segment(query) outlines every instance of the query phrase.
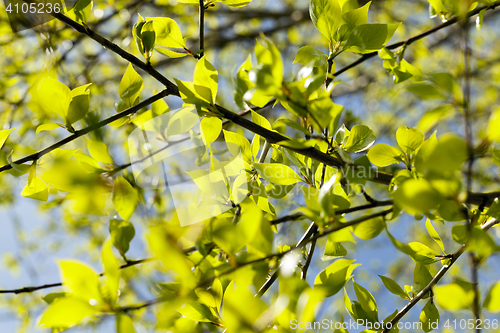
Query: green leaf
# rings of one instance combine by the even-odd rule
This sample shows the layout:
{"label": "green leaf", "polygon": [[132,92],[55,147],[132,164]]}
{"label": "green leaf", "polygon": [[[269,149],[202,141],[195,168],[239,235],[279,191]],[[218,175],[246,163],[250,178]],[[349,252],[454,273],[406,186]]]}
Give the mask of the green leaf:
{"label": "green leaf", "polygon": [[329,260],[335,259],[347,255],[347,251],[345,247],[339,242],[334,242],[329,239],[327,239],[327,244],[326,242],[324,253],[321,259],[324,261]]}
{"label": "green leaf", "polygon": [[101,253],[101,257],[104,268],[105,278],[107,282],[108,293],[111,304],[115,304],[117,300],[118,296],[118,292],[120,275],[120,266],[117,259],[113,254],[112,249],[112,244],[110,240],[107,240],[103,246]]}
{"label": "green leaf", "polygon": [[97,313],[97,310],[85,301],[71,297],[63,297],[55,300],[47,310],[43,314],[37,324],[42,327],[67,328],[77,325],[85,319]]}
{"label": "green leaf", "polygon": [[438,88],[434,85],[426,83],[415,83],[406,87],[407,90],[415,94],[422,99],[426,100],[431,99],[447,99],[447,96]]}
{"label": "green leaf", "polygon": [[438,305],[444,309],[452,311],[455,310],[469,309],[473,298],[473,293],[471,284],[466,282],[456,281],[444,286],[438,286],[440,285],[434,287],[434,293],[437,300]]}
{"label": "green leaf", "polygon": [[358,284],[353,280],[354,289],[359,302],[361,306],[368,316],[372,321],[378,321],[378,316],[377,305],[375,299],[371,293],[366,289]]}
{"label": "green leaf", "polygon": [[[351,27],[353,28],[360,25],[365,24],[367,23],[368,13],[368,12],[371,2],[367,2],[363,7],[353,9],[346,12],[346,8],[345,4],[343,5],[342,10],[343,14],[342,15],[343,20]],[[356,8],[357,6],[357,2],[356,4]]]}
{"label": "green leaf", "polygon": [[8,129],[2,130],[0,132],[0,149],[2,148],[11,132],[16,128],[10,128],[12,129]]}
{"label": "green leaf", "polygon": [[424,264],[430,264],[435,262],[439,260],[440,259],[437,259],[438,254],[434,251],[425,245],[419,242],[411,242],[407,245],[413,252],[414,250],[414,254],[410,255],[416,262]]}
{"label": "green leaf", "polygon": [[[447,134],[438,139],[437,143],[431,144],[425,153],[420,157],[420,151],[414,164],[417,169],[422,172],[426,170],[434,171],[442,173],[443,172],[452,172],[458,170],[468,158],[466,143],[460,138],[454,134]],[[424,146],[423,144],[422,146],[421,151]]]}
{"label": "green leaf", "polygon": [[129,250],[129,245],[135,235],[135,229],[132,223],[126,221],[114,220],[114,219],[110,221],[109,230],[111,238],[112,243],[119,251],[122,256]]}
{"label": "green leaf", "polygon": [[422,144],[424,141],[424,134],[420,130],[413,128],[409,128],[405,126],[402,126],[398,128],[396,135],[397,142],[399,146],[403,152],[409,155],[413,154]]}
{"label": "green leaf", "polygon": [[353,227],[353,233],[361,239],[365,240],[372,239],[379,235],[383,231],[385,227],[385,223],[383,217],[377,217],[379,218],[374,218],[355,225]]}
{"label": "green leaf", "polygon": [[341,22],[340,17],[341,19],[342,10],[337,0],[311,0],[309,10],[312,22],[322,35],[323,34],[329,41],[333,41],[335,33]]}
{"label": "green leaf", "polygon": [[426,223],[426,227],[427,231],[433,240],[437,243],[443,252],[444,253],[446,253],[444,247],[443,243],[441,238],[434,228],[430,219],[427,219]]}
{"label": "green leaf", "polygon": [[234,7],[240,7],[245,6],[251,2],[253,0],[216,0],[216,2],[220,2],[229,6]]}
{"label": "green leaf", "polygon": [[36,160],[30,168],[30,172],[28,180],[28,184],[24,188],[21,194],[24,198],[25,197],[42,201],[48,201],[49,192],[47,184],[42,180],[36,176]]}
{"label": "green leaf", "polygon": [[89,93],[90,95],[89,86],[92,84],[88,84],[83,86],[76,88],[71,91],[72,99],[68,109],[66,120],[67,123],[72,124],[81,119],[86,115],[89,109]]}
{"label": "green leaf", "polygon": [[[422,290],[432,281],[433,277],[430,273],[425,265],[417,262],[414,271],[414,280],[411,287],[412,292],[413,296],[416,296]],[[430,297],[430,291],[423,296],[424,299]]]}
{"label": "green leaf", "polygon": [[270,182],[274,184],[283,185],[289,185],[297,183],[302,181],[301,177],[295,173],[295,171],[286,165],[277,163],[253,163],[253,165],[258,172],[261,177]]}
{"label": "green leaf", "polygon": [[252,114],[252,121],[262,127],[266,128],[266,129],[271,131],[273,130],[271,125],[269,121],[264,117],[256,112],[252,110],[251,112]]}
{"label": "green leaf", "polygon": [[395,24],[363,24],[356,27],[350,35],[344,47],[344,50],[359,53],[369,53],[379,51],[392,37],[397,28],[399,27],[400,23]]}
{"label": "green leaf", "polygon": [[401,184],[393,194],[394,202],[400,207],[406,210],[411,214],[420,213],[424,213],[438,206],[444,199],[439,192],[434,189],[428,181],[422,178],[417,179],[410,179]]}
{"label": "green leaf", "polygon": [[343,287],[347,281],[351,278],[351,274],[355,268],[360,265],[352,265],[355,260],[339,259],[333,263],[317,275],[315,279],[314,286],[315,288],[319,288],[324,290],[326,294],[326,297],[332,296],[339,292]]}
{"label": "green leaf", "polygon": [[213,117],[205,117],[200,121],[200,126],[202,137],[204,141],[205,145],[209,145],[216,140],[219,136],[222,129],[222,122],[219,118]]}
{"label": "green leaf", "polygon": [[93,5],[93,1],[91,0],[78,0],[76,4],[75,4],[73,8],[74,10],[74,14],[78,23],[79,22],[86,24],[92,10]]}
{"label": "green leaf", "polygon": [[83,263],[72,260],[60,260],[59,265],[61,274],[64,285],[69,289],[73,297],[81,299],[94,304],[101,301],[102,298],[100,290],[100,282],[97,273],[91,268]]}
{"label": "green leaf", "polygon": [[[50,131],[58,127],[64,127],[63,125],[56,123],[45,123],[47,124],[43,124],[37,127],[36,132],[37,137],[39,133],[43,131]],[[1,131],[0,133],[1,135]]]}
{"label": "green leaf", "polygon": [[41,107],[48,112],[53,111],[57,113],[65,119],[67,115],[68,109],[72,98],[71,94],[71,90],[64,84],[58,81],[51,78],[52,77],[48,77],[39,83],[36,93],[36,98]]}
{"label": "green leaf", "polygon": [[114,207],[120,216],[125,220],[129,220],[133,213],[139,201],[137,191],[124,177],[118,176],[114,181],[112,201]]}
{"label": "green leaf", "polygon": [[98,161],[107,164],[113,164],[113,160],[111,156],[110,156],[108,152],[108,148],[106,144],[100,141],[96,141],[89,139],[87,139],[87,147],[92,157]]}
{"label": "green leaf", "polygon": [[498,197],[494,199],[488,210],[486,214],[489,216],[499,219],[500,219],[500,200]]}
{"label": "green leaf", "polygon": [[433,330],[438,328],[439,320],[440,319],[439,312],[434,303],[433,300],[429,300],[423,308],[420,315],[420,321],[422,324],[422,328],[425,332],[429,332]]}
{"label": "green leaf", "polygon": [[500,124],[500,108],[499,108],[491,114],[491,115],[488,126],[488,136],[491,141],[500,141],[500,130],[499,132]]}
{"label": "green leaf", "polygon": [[478,31],[481,29],[484,19],[484,15],[486,11],[486,9],[484,9],[480,11],[476,19],[476,27]]}
{"label": "green leaf", "polygon": [[371,163],[379,167],[384,167],[392,164],[399,163],[403,162],[402,156],[403,152],[397,148],[391,146],[386,144],[377,144],[371,148],[368,152],[367,156]]}
{"label": "green leaf", "polygon": [[500,282],[497,282],[496,284],[491,287],[486,296],[482,305],[483,307],[492,312],[496,313],[500,311]]}
{"label": "green leaf", "polygon": [[125,103],[127,107],[131,107],[135,105],[143,88],[143,79],[135,70],[130,62],[126,71],[120,82],[118,91],[120,97]]}
{"label": "green leaf", "polygon": [[236,157],[241,153],[243,157],[246,161],[251,161],[251,155],[250,144],[247,139],[243,136],[239,134],[229,131],[223,130],[224,137],[228,148],[232,155]]}
{"label": "green leaf", "polygon": [[195,67],[193,79],[194,88],[196,92],[211,104],[215,104],[218,86],[218,75],[217,71],[213,65],[204,57],[198,61]]}
{"label": "green leaf", "polygon": [[435,73],[431,74],[431,79],[436,85],[450,94],[456,99],[460,99],[461,89],[459,82],[450,74],[445,72]]}
{"label": "green leaf", "polygon": [[379,277],[382,281],[385,287],[392,293],[404,299],[409,300],[409,296],[407,294],[400,286],[397,282],[392,279],[389,278],[381,275],[378,275]]}
{"label": "green leaf", "polygon": [[196,295],[198,296],[201,302],[210,307],[218,309],[221,305],[223,294],[223,290],[222,285],[219,279],[214,279],[211,286],[207,289],[201,288],[195,290]]}
{"label": "green leaf", "polygon": [[188,107],[185,107],[174,113],[169,120],[167,125],[166,134],[167,138],[170,137],[188,132],[200,119],[196,110],[193,105]]}
{"label": "green leaf", "polygon": [[297,62],[305,66],[311,65],[315,67],[319,67],[324,65],[327,63],[328,55],[321,51],[313,47],[309,46],[305,46],[300,48],[296,55],[296,56],[293,62],[295,63]]}
{"label": "green leaf", "polygon": [[136,331],[133,325],[133,321],[132,320],[128,315],[123,313],[119,313],[116,317],[116,332],[119,333],[136,333]]}
{"label": "green leaf", "polygon": [[[157,46],[176,48],[185,48],[185,41],[182,36],[181,30],[175,20],[167,17],[147,17],[146,20],[153,22],[154,30],[156,34],[156,44]],[[157,49],[158,52],[162,53],[163,49]]]}
{"label": "green leaf", "polygon": [[147,21],[143,26],[142,24],[141,33],[141,40],[143,45],[144,51],[144,55],[148,63],[152,55],[156,40],[156,34],[153,25],[154,25],[153,21]]}
{"label": "green leaf", "polygon": [[374,133],[368,126],[362,125],[355,125],[351,130],[350,134],[347,139],[344,143],[342,147],[345,151],[350,152],[359,152],[367,149],[372,146],[375,141],[376,137]]}
{"label": "green leaf", "polygon": [[201,303],[195,301],[182,305],[177,311],[187,318],[194,321],[203,322],[211,322],[215,323],[219,322],[215,311],[207,306]]}

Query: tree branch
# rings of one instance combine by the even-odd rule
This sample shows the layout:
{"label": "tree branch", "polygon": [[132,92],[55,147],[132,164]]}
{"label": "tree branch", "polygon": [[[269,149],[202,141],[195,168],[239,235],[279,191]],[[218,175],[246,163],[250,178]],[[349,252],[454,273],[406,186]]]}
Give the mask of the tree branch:
{"label": "tree branch", "polygon": [[202,58],[204,55],[204,17],[205,9],[204,0],[199,0],[199,50],[199,58]]}
{"label": "tree branch", "polygon": [[[394,318],[385,326],[387,327],[382,333],[387,333],[390,331],[389,327],[394,327],[413,307],[431,290],[434,285],[436,285],[451,267],[465,251],[468,245],[464,244],[454,253],[453,252],[449,265],[443,265],[442,267],[427,286],[418,293],[402,310],[398,312]],[[493,226],[499,223],[500,221],[494,219],[490,219],[485,223],[481,226],[482,230],[487,231]]]}
{"label": "tree branch", "polygon": [[[425,31],[411,37],[405,40],[399,41],[392,44],[386,46],[386,48],[391,49],[395,49],[404,45],[409,45],[434,33],[440,30],[456,23],[459,21],[459,17],[456,16],[441,24],[435,26]],[[335,72],[333,75],[337,76],[355,67],[369,59],[374,57],[378,55],[378,52],[374,52],[365,54],[357,60]],[[499,6],[500,6],[500,0],[493,3],[494,4],[479,7],[467,13],[466,16],[468,18],[476,15],[480,13],[483,9],[488,10],[492,10]]]}
{"label": "tree branch", "polygon": [[[38,286],[28,287],[24,287],[19,289],[5,290],[0,290],[0,294],[7,294],[11,293],[12,294],[31,293],[38,290],[45,289],[62,286],[64,284],[61,282],[58,283],[48,284]],[[120,266],[120,269],[124,269],[133,266],[137,265],[157,259],[153,258],[146,258],[148,259],[143,259],[132,261],[128,261],[127,263]],[[105,274],[100,272],[99,277],[101,277]]]}
{"label": "tree branch", "polygon": [[[21,164],[32,161],[35,161],[54,150],[84,135],[102,127],[121,118],[132,114],[160,99],[168,95],[169,94],[167,89],[162,91],[143,101],[134,106],[90,126],[77,131],[69,136],[33,154],[24,157],[13,162],[15,164]],[[0,172],[12,169],[10,163],[0,167]]]}

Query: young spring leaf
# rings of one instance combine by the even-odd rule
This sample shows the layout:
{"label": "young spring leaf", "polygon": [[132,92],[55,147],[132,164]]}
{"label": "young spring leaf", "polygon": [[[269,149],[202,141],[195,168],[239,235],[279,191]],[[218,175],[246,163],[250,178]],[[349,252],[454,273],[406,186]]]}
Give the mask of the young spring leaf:
{"label": "young spring leaf", "polygon": [[427,219],[426,223],[426,227],[427,231],[429,234],[439,246],[443,252],[444,254],[445,252],[445,251],[442,239],[441,238],[433,226],[431,220],[429,219]]}
{"label": "young spring leaf", "polygon": [[108,148],[105,143],[98,141],[87,139],[87,147],[92,157],[98,161],[107,164],[112,164],[113,160],[111,156],[109,155]]}
{"label": "young spring leaf", "polygon": [[488,125],[488,136],[491,141],[500,141],[500,130],[499,132],[500,124],[500,108],[496,109],[491,115]]}
{"label": "young spring leaf", "polygon": [[89,109],[89,95],[90,93],[89,88],[91,84],[87,84],[76,88],[71,91],[72,100],[71,101],[68,110],[66,120],[67,123],[72,124],[81,119],[86,115]]}
{"label": "young spring leaf", "polygon": [[102,297],[100,289],[100,282],[97,273],[87,265],[77,261],[71,260],[61,260],[59,264],[61,274],[64,284],[72,294],[73,297],[81,299],[91,303],[89,304],[95,304],[101,301]]}
{"label": "young spring leaf", "polygon": [[283,185],[289,185],[297,183],[302,181],[301,177],[295,173],[295,171],[286,165],[277,163],[253,163],[253,165],[258,171],[260,176],[266,180],[274,184]]}
{"label": "young spring leaf", "polygon": [[378,51],[389,42],[397,28],[399,27],[400,23],[394,24],[365,24],[357,26],[350,35],[344,47],[344,50],[363,54]]}
{"label": "young spring leaf", "polygon": [[434,303],[433,300],[429,300],[423,308],[420,315],[420,321],[422,324],[422,328],[425,332],[429,332],[437,328],[438,328],[439,318],[440,320],[439,312]]}
{"label": "young spring leaf", "polygon": [[376,137],[374,133],[368,126],[362,125],[355,125],[351,130],[350,135],[344,143],[342,147],[345,151],[350,152],[359,152],[367,149],[372,146],[375,141]]}
{"label": "young spring leaf", "polygon": [[48,77],[41,81],[38,87],[36,92],[37,100],[41,107],[48,112],[52,111],[57,113],[66,120],[67,112],[72,98],[71,91],[66,85],[50,77]]}
{"label": "young spring leaf", "polygon": [[440,193],[435,189],[432,186],[430,182],[422,178],[418,179],[410,179],[402,183],[393,194],[394,202],[400,207],[407,210],[410,213],[424,213],[438,206],[444,199]]}
{"label": "young spring leaf", "polygon": [[114,220],[110,220],[109,230],[110,234],[112,243],[119,251],[122,256],[129,250],[129,245],[135,235],[135,229],[132,223],[126,221]]}
{"label": "young spring leaf", "polygon": [[492,286],[488,292],[485,298],[482,306],[492,312],[496,313],[500,311],[500,282],[498,282]]}
{"label": "young spring leaf", "polygon": [[167,17],[147,17],[146,20],[153,22],[154,28],[156,35],[156,51],[169,57],[174,58],[183,57],[189,54],[184,52],[185,53],[178,52],[172,49],[185,49],[185,40],[182,36],[181,30],[175,20]]}
{"label": "young spring leaf", "polygon": [[342,10],[337,0],[313,0],[310,2],[310,6],[309,10],[312,22],[321,34],[322,34],[330,41],[334,40],[335,33],[341,22]]}
{"label": "young spring leaf", "polygon": [[366,289],[358,284],[353,280],[354,289],[359,303],[363,309],[366,313],[368,318],[372,321],[378,321],[378,314],[377,305],[375,299],[371,293]]}
{"label": "young spring leaf", "polygon": [[92,306],[86,301],[71,297],[63,297],[54,301],[48,309],[43,314],[37,324],[42,327],[67,328],[77,325],[85,319],[97,313],[97,309]]}
{"label": "young spring leaf", "polygon": [[134,327],[132,319],[126,314],[124,313],[118,313],[116,317],[116,332],[119,333],[136,333],[136,331]]}
{"label": "young spring leaf", "polygon": [[8,129],[2,130],[0,132],[0,149],[2,148],[11,132],[16,128],[10,128],[12,129]]}
{"label": "young spring leaf", "polygon": [[139,74],[135,70],[130,62],[125,73],[121,80],[118,91],[120,97],[128,108],[136,104],[139,96],[143,88],[143,80]]}
{"label": "young spring leaf", "polygon": [[[76,20],[78,22],[85,24],[87,23],[89,17],[92,10],[93,5],[93,1],[91,0],[78,0],[74,6],[73,9],[73,13]],[[70,17],[72,16],[71,14]]]}
{"label": "young spring leaf", "polygon": [[200,121],[200,126],[202,137],[204,141],[205,145],[209,145],[216,140],[219,136],[222,129],[222,122],[219,118],[213,117],[205,117]]}
{"label": "young spring leaf", "polygon": [[382,281],[387,290],[396,295],[404,299],[409,300],[409,296],[407,294],[400,286],[397,282],[392,279],[389,278],[381,275],[378,275],[379,277]]}
{"label": "young spring leaf", "polygon": [[397,148],[390,146],[386,144],[377,144],[371,148],[368,152],[367,156],[371,163],[379,167],[384,167],[389,165],[403,162],[403,157],[402,159],[403,152]]}
{"label": "young spring leaf", "polygon": [[120,216],[125,220],[129,220],[133,213],[138,203],[138,195],[136,190],[124,177],[118,176],[114,181],[112,201],[114,207]]}
{"label": "young spring leaf", "polygon": [[420,130],[413,128],[409,128],[405,126],[398,127],[396,134],[397,142],[399,146],[404,153],[408,155],[412,154],[421,146],[424,141],[424,134]]}
{"label": "young spring leaf", "polygon": [[47,201],[49,194],[48,187],[46,183],[38,177],[36,175],[36,160],[30,168],[30,173],[28,179],[28,184],[24,188],[21,194],[24,197],[30,198],[42,201]]}
{"label": "young spring leaf", "polygon": [[351,274],[355,268],[360,265],[353,265],[355,260],[339,259],[333,263],[325,269],[318,274],[315,279],[314,286],[324,290],[326,294],[326,297],[332,296],[339,292],[351,277]]}
{"label": "young spring leaf", "polygon": [[321,51],[313,47],[309,46],[305,46],[300,48],[296,55],[296,56],[293,62],[295,63],[297,62],[305,66],[311,65],[317,67],[323,66],[327,63],[328,55]]}
{"label": "young spring leaf", "polygon": [[213,65],[204,57],[198,61],[195,67],[194,73],[193,80],[194,87],[198,94],[211,104],[215,104],[215,99],[217,94],[218,86],[218,75],[217,71]]}

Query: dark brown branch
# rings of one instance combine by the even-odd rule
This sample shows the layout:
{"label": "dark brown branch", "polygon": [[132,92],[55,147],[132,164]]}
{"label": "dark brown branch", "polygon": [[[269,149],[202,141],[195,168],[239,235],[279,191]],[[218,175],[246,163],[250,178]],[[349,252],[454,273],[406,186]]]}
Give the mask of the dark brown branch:
{"label": "dark brown branch", "polygon": [[204,27],[204,19],[205,9],[204,0],[199,0],[199,53],[200,51],[199,56],[201,59],[204,55]]}
{"label": "dark brown branch", "polygon": [[[60,283],[47,284],[38,286],[28,287],[24,287],[19,289],[5,290],[0,290],[0,294],[9,294],[9,293],[13,294],[30,293],[34,292],[38,290],[46,289],[55,287],[59,287],[63,285],[63,283],[59,282]],[[133,266],[137,265],[154,260],[156,259],[154,258],[147,258],[149,259],[144,259],[132,261],[128,261],[127,263],[120,266],[120,269],[124,269]],[[99,275],[101,278],[104,274],[105,273],[100,273]]]}
{"label": "dark brown branch", "polygon": [[[121,118],[132,114],[160,99],[168,95],[168,91],[166,89],[143,101],[134,106],[101,121],[84,129],[77,131],[71,135],[33,154],[24,157],[13,162],[15,164],[22,164],[28,162],[35,161],[54,150],[82,136],[106,125]],[[12,169],[12,165],[8,164],[0,167],[0,172]]]}
{"label": "dark brown branch", "polygon": [[[371,203],[337,211],[335,215],[340,215],[368,209],[377,207],[388,206],[393,204],[393,200],[387,200],[385,201],[378,201]],[[291,221],[295,221],[305,216],[301,213],[297,213],[295,214],[289,215],[270,221],[271,225],[275,225]]]}

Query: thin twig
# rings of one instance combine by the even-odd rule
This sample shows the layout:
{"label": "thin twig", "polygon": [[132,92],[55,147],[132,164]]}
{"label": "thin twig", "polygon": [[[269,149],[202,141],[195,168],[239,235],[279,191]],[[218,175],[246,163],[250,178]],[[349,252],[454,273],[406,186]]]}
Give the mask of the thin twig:
{"label": "thin twig", "polygon": [[199,0],[199,50],[199,58],[202,58],[204,55],[204,17],[205,9],[204,0]]}
{"label": "thin twig", "polygon": [[[431,290],[433,286],[437,284],[446,273],[457,260],[465,251],[468,245],[464,244],[454,253],[453,253],[450,259],[450,263],[447,265],[443,265],[441,268],[428,285],[417,294],[404,308],[400,310],[392,320],[385,326],[386,328],[382,333],[387,333],[390,331],[390,327],[394,327],[405,315],[407,313]],[[499,221],[495,219],[490,219],[485,223],[481,226],[482,230],[487,231],[495,225],[499,223]]]}
{"label": "thin twig", "polygon": [[[391,49],[395,49],[404,45],[409,45],[434,33],[442,29],[459,22],[459,18],[460,17],[456,16],[441,24],[437,25],[432,28],[411,37],[405,40],[399,41],[392,44],[386,46],[386,48]],[[346,66],[340,69],[332,75],[337,76],[355,67],[369,59],[374,57],[378,55],[378,52],[372,52],[364,55],[357,60]],[[470,17],[474,16],[478,14],[483,10],[492,10],[499,6],[500,6],[500,0],[493,3],[494,4],[479,7],[467,13],[465,17]]]}

